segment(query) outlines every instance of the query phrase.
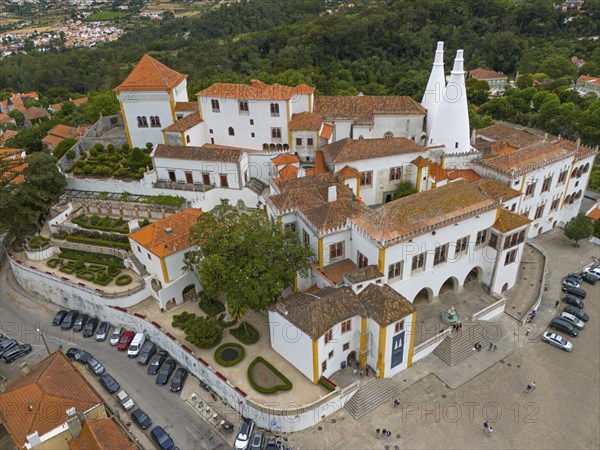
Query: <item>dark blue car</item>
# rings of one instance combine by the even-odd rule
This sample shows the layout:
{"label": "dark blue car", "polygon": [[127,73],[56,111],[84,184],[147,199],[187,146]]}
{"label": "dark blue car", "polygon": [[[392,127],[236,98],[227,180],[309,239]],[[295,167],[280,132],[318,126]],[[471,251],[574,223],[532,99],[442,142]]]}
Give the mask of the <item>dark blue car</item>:
{"label": "dark blue car", "polygon": [[169,450],[174,447],[174,443],[170,436],[166,432],[162,427],[156,425],[151,431],[151,435],[155,442],[159,445],[160,449],[165,450]]}

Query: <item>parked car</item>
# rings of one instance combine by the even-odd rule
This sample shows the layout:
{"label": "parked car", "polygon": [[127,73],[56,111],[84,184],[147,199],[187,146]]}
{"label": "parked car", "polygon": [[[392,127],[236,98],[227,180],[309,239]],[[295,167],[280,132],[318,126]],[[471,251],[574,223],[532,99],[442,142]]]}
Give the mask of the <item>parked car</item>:
{"label": "parked car", "polygon": [[577,289],[580,285],[579,279],[571,275],[570,275],[563,279],[563,286],[568,286],[577,287]]}
{"label": "parked car", "polygon": [[234,448],[238,450],[244,450],[248,448],[250,442],[250,438],[254,427],[254,424],[252,420],[245,417],[242,422],[234,444]]}
{"label": "parked car", "polygon": [[250,450],[263,450],[264,440],[264,435],[262,432],[258,432],[253,435],[250,446]]}
{"label": "parked car", "polygon": [[571,314],[566,312],[562,312],[559,318],[564,320],[570,323],[575,327],[579,329],[583,329],[584,327],[584,322],[579,319],[575,316]]}
{"label": "parked car", "polygon": [[135,405],[133,401],[129,396],[124,390],[121,390],[121,391],[117,393],[117,398],[118,398],[120,402],[122,407],[127,411],[133,408]]}
{"label": "parked car", "polygon": [[571,286],[567,284],[568,285],[563,285],[562,290],[568,294],[570,294],[577,297],[583,300],[586,296],[586,292],[584,289],[577,287]]}
{"label": "parked car", "polygon": [[78,332],[82,331],[82,330],[85,326],[90,318],[88,314],[83,314],[78,316],[74,322],[73,329],[73,331]]}
{"label": "parked car", "polygon": [[584,272],[593,274],[600,277],[600,265],[593,265],[583,269]]}
{"label": "parked car", "polygon": [[157,352],[157,347],[153,342],[147,341],[142,348],[139,355],[138,354],[137,363],[141,365],[147,365],[151,359]]}
{"label": "parked car", "polygon": [[583,309],[584,305],[583,301],[576,297],[572,295],[567,295],[563,298],[563,302],[564,302],[575,307],[579,309]]}
{"label": "parked car", "polygon": [[120,386],[118,382],[109,374],[105,374],[100,377],[100,381],[107,391],[112,394],[116,392],[120,389]]}
{"label": "parked car", "polygon": [[128,357],[137,357],[140,352],[142,347],[145,342],[145,337],[144,333],[136,333],[133,339],[128,348],[127,353]]}
{"label": "parked car", "polygon": [[115,346],[118,344],[122,334],[124,330],[120,327],[116,326],[113,330],[110,340],[110,345]]}
{"label": "parked car", "polygon": [[573,347],[572,343],[567,340],[561,336],[554,333],[546,332],[542,334],[542,339],[550,344],[559,348],[565,351],[570,352],[572,351]]}
{"label": "parked car", "polygon": [[105,372],[105,368],[102,364],[92,357],[92,358],[88,359],[87,364],[90,369],[94,372],[94,374],[98,376],[101,375]]}
{"label": "parked car", "polygon": [[275,437],[273,436],[269,436],[266,443],[266,450],[276,450],[277,448],[277,442]]}
{"label": "parked car", "polygon": [[156,378],[156,384],[160,385],[164,385],[167,383],[177,364],[174,359],[168,359],[162,366]]}
{"label": "parked car", "polygon": [[132,412],[132,417],[135,422],[143,429],[145,430],[146,429],[152,424],[152,420],[150,418],[145,412],[138,408]]}
{"label": "parked car", "polygon": [[556,318],[551,320],[550,326],[555,329],[562,331],[574,337],[578,336],[578,331],[573,325],[568,322],[560,318]]}
{"label": "parked car", "polygon": [[583,272],[582,275],[582,280],[590,284],[594,285],[595,284],[600,280],[600,276],[594,274],[589,272]]}
{"label": "parked car", "polygon": [[568,306],[563,309],[563,312],[566,312],[573,315],[579,319],[585,322],[589,321],[589,316],[583,311],[577,308],[569,306]]}
{"label": "parked car", "polygon": [[188,374],[188,370],[182,367],[178,367],[171,381],[170,390],[173,392],[177,392],[181,390],[184,384]]}
{"label": "parked car", "polygon": [[153,439],[158,445],[161,450],[170,450],[174,447],[174,443],[170,436],[166,432],[162,427],[156,425],[151,431],[151,435]]}
{"label": "parked car", "polygon": [[168,352],[164,350],[161,350],[154,355],[151,360],[149,364],[147,369],[147,373],[151,375],[156,375],[158,372],[160,367],[168,356]]}
{"label": "parked car", "polygon": [[79,311],[77,310],[70,310],[64,318],[61,324],[61,328],[64,330],[68,330],[72,328],[73,328],[75,320],[76,320],[79,315]]}
{"label": "parked car", "polygon": [[94,318],[91,318],[86,324],[83,329],[83,337],[85,338],[92,337],[94,334],[98,325],[98,319]]}
{"label": "parked car", "polygon": [[96,331],[96,341],[103,341],[107,339],[110,326],[111,325],[107,322],[101,322],[98,326],[97,330]]}
{"label": "parked car", "polygon": [[81,352],[77,357],[76,355],[76,360],[84,364],[87,364],[88,361],[94,357],[88,352],[86,351],[81,351]]}
{"label": "parked car", "polygon": [[77,354],[78,355],[84,351],[78,348],[72,347],[67,350],[66,355],[70,360],[75,360]]}
{"label": "parked car", "polygon": [[7,363],[11,363],[15,360],[31,352],[32,348],[31,344],[23,343],[24,344],[19,344],[12,347],[5,351],[2,355],[3,360]]}
{"label": "parked car", "polygon": [[55,315],[52,322],[53,326],[60,326],[62,323],[65,317],[68,313],[68,311],[64,310],[59,310]]}
{"label": "parked car", "polygon": [[117,349],[120,351],[125,351],[131,343],[135,335],[136,334],[132,331],[127,331],[122,334],[120,339],[117,345]]}
{"label": "parked car", "polygon": [[17,341],[13,339],[7,339],[0,343],[0,356],[1,356],[6,352],[12,348],[18,345]]}

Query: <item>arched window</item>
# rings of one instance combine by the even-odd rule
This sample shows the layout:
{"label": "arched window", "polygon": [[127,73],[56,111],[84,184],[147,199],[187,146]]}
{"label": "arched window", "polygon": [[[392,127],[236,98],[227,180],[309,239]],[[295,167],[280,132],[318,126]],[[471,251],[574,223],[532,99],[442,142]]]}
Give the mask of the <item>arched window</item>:
{"label": "arched window", "polygon": [[274,117],[279,117],[280,113],[279,112],[279,104],[275,103],[271,103],[270,106],[271,116]]}
{"label": "arched window", "polygon": [[215,99],[212,99],[211,102],[212,111],[216,113],[219,113],[220,111],[220,107],[219,100]]}
{"label": "arched window", "polygon": [[228,129],[228,133],[230,136],[234,136],[235,134],[234,128],[233,127],[229,127]]}
{"label": "arched window", "polygon": [[283,150],[285,151],[289,150],[289,145],[287,144],[283,144]]}
{"label": "arched window", "polygon": [[386,138],[393,138],[394,136],[395,135],[391,132],[389,131],[385,133],[383,137]]}
{"label": "arched window", "polygon": [[267,143],[263,143],[263,150],[269,150],[269,144]]}
{"label": "arched window", "polygon": [[359,141],[360,139],[364,139],[364,136],[363,135],[359,135],[358,137]]}
{"label": "arched window", "polygon": [[159,117],[157,116],[150,116],[150,126],[153,127],[159,127],[161,126]]}
{"label": "arched window", "polygon": [[143,125],[142,126],[144,127],[148,127],[148,124],[146,116],[142,116],[142,121]]}
{"label": "arched window", "polygon": [[587,173],[590,167],[590,165],[588,162],[583,168],[583,173]]}
{"label": "arched window", "polygon": [[276,148],[275,144],[271,143],[269,146],[269,150],[271,151],[275,151],[276,149]]}

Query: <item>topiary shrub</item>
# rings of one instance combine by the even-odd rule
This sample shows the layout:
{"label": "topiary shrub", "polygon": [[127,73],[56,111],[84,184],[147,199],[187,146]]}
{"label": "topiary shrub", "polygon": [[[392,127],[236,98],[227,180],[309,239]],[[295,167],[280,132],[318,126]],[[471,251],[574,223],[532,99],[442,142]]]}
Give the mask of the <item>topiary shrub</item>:
{"label": "topiary shrub", "polygon": [[75,159],[76,157],[76,153],[74,149],[72,149],[67,152],[67,158],[71,160]]}
{"label": "topiary shrub", "polygon": [[291,390],[293,386],[289,379],[286,377],[270,363],[263,358],[259,356],[249,365],[247,372],[248,379],[253,388],[257,391],[264,394],[272,394],[280,390],[284,391]]}
{"label": "topiary shrub", "polygon": [[64,261],[58,258],[53,258],[47,261],[47,265],[51,268],[56,268]]}
{"label": "topiary shrub", "polygon": [[115,148],[113,144],[108,144],[106,148],[107,148],[107,151],[111,153],[114,152]]}
{"label": "topiary shrub", "polygon": [[190,323],[186,325],[185,334],[186,332],[186,339],[193,344],[201,348],[211,348],[219,344],[222,338],[223,331],[221,325],[217,319],[212,317],[195,317]]}
{"label": "topiary shrub", "polygon": [[199,293],[199,305],[202,310],[208,315],[212,317],[217,315],[225,311],[225,306],[221,302],[216,299],[213,299],[208,296],[204,290]]}
{"label": "topiary shrub", "polygon": [[119,286],[124,286],[130,284],[132,281],[132,277],[128,274],[122,274],[115,279],[115,284]]}
{"label": "topiary shrub", "polygon": [[260,335],[259,331],[252,325],[245,321],[242,321],[238,327],[229,331],[237,340],[247,345],[251,345],[259,341]]}
{"label": "topiary shrub", "polygon": [[98,150],[95,148],[91,148],[89,151],[90,155],[95,157],[96,156],[98,155]]}
{"label": "topiary shrub", "polygon": [[188,311],[184,311],[180,314],[174,315],[172,321],[172,326],[183,330],[197,317],[195,314],[187,312]]}
{"label": "topiary shrub", "polygon": [[103,144],[99,143],[96,143],[93,147],[93,149],[97,150],[97,152],[101,152],[105,149],[104,148]]}
{"label": "topiary shrub", "polygon": [[[235,365],[242,361],[245,356],[245,350],[243,346],[239,344],[235,343],[226,343],[221,345],[215,350],[214,355],[215,361],[219,364],[225,367],[230,367]],[[237,352],[237,355],[234,354]]]}
{"label": "topiary shrub", "polygon": [[95,277],[96,279],[96,274],[92,272],[87,269],[84,269],[75,273],[77,277],[85,280],[90,281],[94,280]]}

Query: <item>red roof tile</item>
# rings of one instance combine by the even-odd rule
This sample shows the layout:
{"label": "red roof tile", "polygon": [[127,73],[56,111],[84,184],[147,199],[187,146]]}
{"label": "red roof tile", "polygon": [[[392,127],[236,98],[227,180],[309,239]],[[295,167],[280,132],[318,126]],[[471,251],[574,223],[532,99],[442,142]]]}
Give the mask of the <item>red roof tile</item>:
{"label": "red roof tile", "polygon": [[323,116],[325,120],[340,119],[347,119],[354,120],[356,124],[373,124],[373,115],[425,115],[425,109],[417,102],[411,98],[406,96],[316,96],[314,111]]}
{"label": "red roof tile", "polygon": [[279,100],[290,100],[298,95],[306,95],[314,93],[314,88],[302,84],[295,87],[286,86],[278,84],[268,85],[261,81],[257,80],[251,80],[250,85],[225,83],[216,83],[209,87],[197,93],[196,96],[208,97],[225,98],[272,101]]}
{"label": "red roof tile", "polygon": [[473,70],[469,71],[469,73],[472,77],[480,80],[495,79],[503,79],[507,80],[508,76],[502,73],[496,72],[496,71],[478,68]]}
{"label": "red roof tile", "polygon": [[378,158],[418,152],[427,150],[424,147],[413,141],[403,137],[397,138],[359,139],[354,139],[346,138],[327,145],[323,146],[322,150],[326,159],[334,164]]}
{"label": "red roof tile", "polygon": [[295,155],[287,153],[283,153],[278,155],[271,159],[274,165],[292,164],[299,163],[299,158]]}
{"label": "red roof tile", "polygon": [[598,77],[593,77],[584,75],[580,75],[578,79],[580,82],[593,84],[599,86],[600,86],[600,78]]}
{"label": "red roof tile", "polygon": [[147,54],[145,54],[127,77],[115,90],[116,92],[127,91],[165,91],[173,88],[186,79],[187,75],[180,74],[161,63]]}
{"label": "red roof tile", "polygon": [[337,172],[337,175],[343,180],[353,178],[360,178],[360,172],[356,169],[347,165]]}
{"label": "red roof tile", "polygon": [[293,114],[289,126],[290,130],[295,131],[320,131],[322,123],[322,118],[319,114],[306,112],[301,113]]}
{"label": "red roof tile", "polygon": [[196,126],[203,122],[200,116],[199,112],[194,112],[178,120],[169,126],[163,129],[164,132],[184,132]]}

